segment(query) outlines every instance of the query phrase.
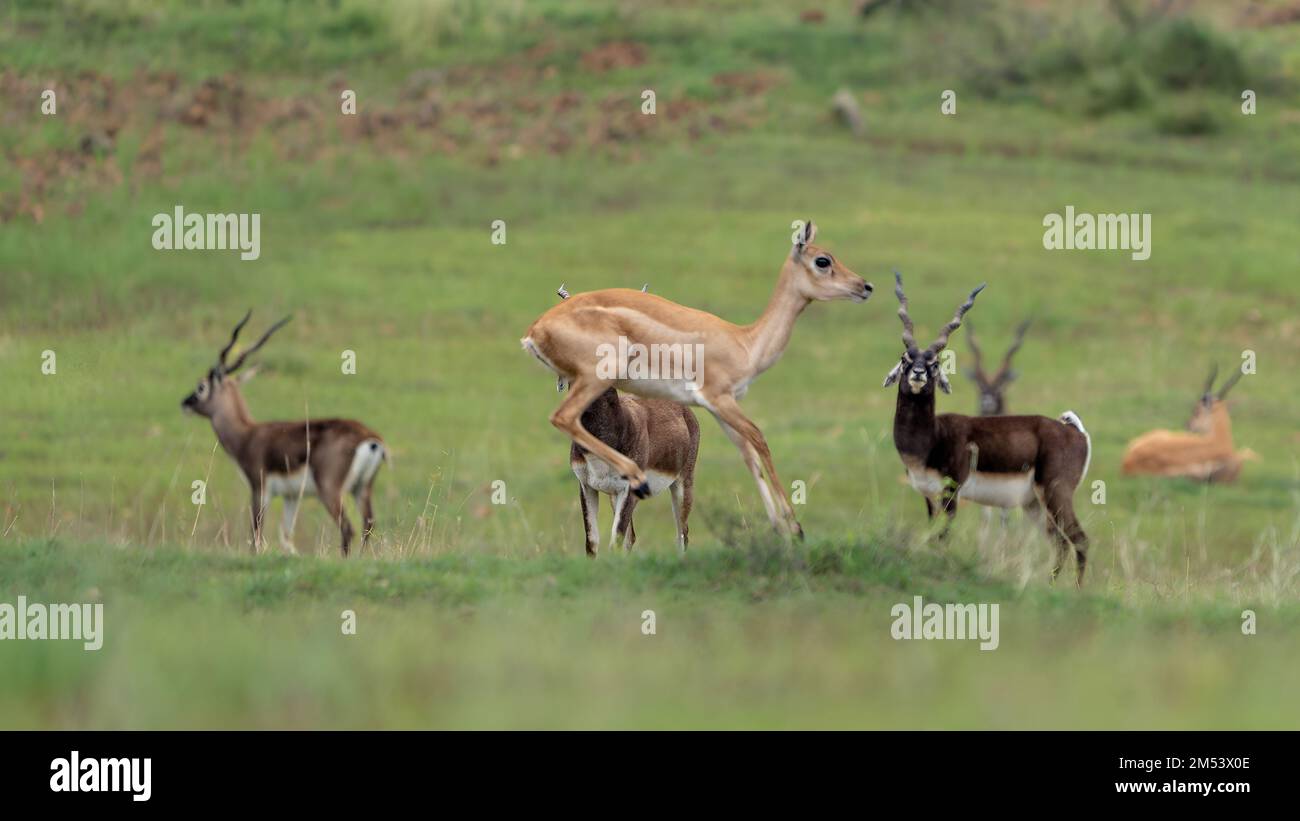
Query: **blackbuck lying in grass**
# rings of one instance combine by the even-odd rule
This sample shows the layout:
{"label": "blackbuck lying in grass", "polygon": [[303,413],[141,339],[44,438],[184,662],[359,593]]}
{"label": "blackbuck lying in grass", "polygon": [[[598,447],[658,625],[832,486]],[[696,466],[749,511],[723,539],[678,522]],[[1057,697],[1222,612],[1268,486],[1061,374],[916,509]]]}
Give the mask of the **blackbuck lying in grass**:
{"label": "blackbuck lying in grass", "polygon": [[1246,460],[1258,459],[1257,453],[1249,449],[1236,451],[1225,397],[1243,375],[1240,370],[1227,380],[1216,394],[1212,388],[1217,375],[1217,365],[1211,372],[1187,426],[1189,431],[1152,430],[1129,442],[1122,461],[1122,472],[1126,475],[1150,475],[1172,477],[1186,477],[1209,482],[1235,482]]}
{"label": "blackbuck lying in grass", "polygon": [[379,435],[359,422],[348,419],[317,419],[294,422],[253,422],[238,386],[253,370],[238,377],[234,375],[289,317],[274,324],[252,347],[242,353],[233,364],[227,364],[227,357],[252,310],[238,323],[214,365],[181,404],[182,409],[208,418],[223,449],[238,465],[251,490],[252,545],[255,552],[263,546],[263,519],[273,497],[285,498],[279,541],[286,552],[295,553],[292,538],[299,502],[304,495],[315,495],[321,500],[340,529],[342,554],[347,557],[354,531],[343,507],[343,493],[352,493],[363,515],[363,546],[367,543],[374,526],[372,499],[373,484],[381,463],[386,460],[386,449]]}
{"label": "blackbuck lying in grass", "polygon": [[1022,345],[1025,333],[1032,321],[1026,320],[1017,327],[1013,343],[1005,354],[998,370],[991,377],[983,367],[981,351],[978,346],[973,323],[968,321],[966,325],[966,336],[974,361],[974,367],[967,370],[967,376],[976,383],[979,393],[978,416],[994,416],[1005,415],[1007,406],[1005,395],[1006,387],[1017,377],[1017,373],[1011,369],[1011,361]]}
{"label": "blackbuck lying in grass", "polygon": [[[659,296],[629,289],[608,289],[572,295],[547,311],[530,326],[520,344],[571,388],[568,396],[551,416],[551,422],[584,449],[608,463],[639,498],[649,494],[652,485],[641,467],[585,429],[580,418],[588,406],[611,387],[640,396],[699,406],[709,410],[742,455],[759,490],[772,528],[788,536],[803,536],[789,498],[776,473],[771,453],[759,428],[743,414],[738,403],[754,379],[777,362],[788,343],[796,320],[810,302],[843,299],[866,302],[873,287],[813,242],[816,228],[810,220],[803,226],[783,264],[775,290],[763,314],[751,325],[736,325],[711,314],[677,304]],[[607,352],[634,347],[699,351],[694,373],[661,371],[652,378],[637,378],[608,372]]]}
{"label": "blackbuck lying in grass", "polygon": [[935,413],[935,385],[948,394],[952,390],[939,362],[939,355],[984,286],[975,289],[929,347],[922,351],[917,346],[900,275],[895,273],[904,354],[884,380],[884,387],[899,383],[893,431],[895,445],[913,486],[925,499],[928,516],[933,519],[939,506],[947,516],[944,534],[955,515],[959,498],[998,508],[1022,507],[1033,518],[1046,511],[1046,530],[1058,547],[1052,578],[1056,579],[1073,545],[1077,563],[1077,584],[1081,585],[1085,573],[1088,539],[1075,514],[1072,496],[1086,473],[1091,455],[1091,440],[1077,415],[1067,411],[1058,420],[1042,416],[999,416],[977,417]]}
{"label": "blackbuck lying in grass", "polygon": [[[670,492],[679,549],[685,551],[688,545],[688,519],[693,503],[693,482],[700,435],[698,423],[691,409],[670,401],[620,395],[611,387],[582,413],[581,425],[600,440],[644,468],[650,485],[649,495],[654,495],[667,488]],[[633,514],[639,498],[631,492],[630,484],[607,463],[575,443],[570,447],[570,463],[580,487],[580,504],[583,516],[587,555],[594,557],[599,549],[598,513],[600,493],[610,496],[614,514],[610,543],[616,550],[622,543],[630,552],[636,540]],[[556,292],[562,300],[570,297],[569,293],[562,284]],[[557,385],[562,391],[566,384],[561,377]],[[648,282],[640,291],[647,292]]]}

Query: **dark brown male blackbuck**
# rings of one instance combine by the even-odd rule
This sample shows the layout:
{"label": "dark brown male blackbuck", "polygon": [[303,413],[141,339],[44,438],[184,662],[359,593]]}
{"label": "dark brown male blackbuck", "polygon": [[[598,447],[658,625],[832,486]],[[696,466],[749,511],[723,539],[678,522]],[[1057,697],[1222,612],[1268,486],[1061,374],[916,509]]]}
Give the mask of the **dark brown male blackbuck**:
{"label": "dark brown male blackbuck", "polygon": [[1022,345],[1031,320],[1026,320],[1017,327],[1013,343],[1005,354],[998,371],[991,375],[983,368],[982,355],[977,342],[973,323],[967,321],[966,336],[974,361],[974,367],[967,370],[967,376],[976,383],[979,393],[978,416],[997,416],[1006,414],[1005,388],[1017,377],[1017,373],[1011,369],[1011,361]]}
{"label": "dark brown male blackbuck", "polygon": [[944,533],[955,516],[959,497],[987,506],[1005,508],[1022,507],[1031,517],[1046,511],[1046,529],[1058,548],[1052,579],[1058,575],[1073,545],[1077,563],[1077,584],[1083,584],[1088,540],[1073,510],[1073,495],[1087,471],[1091,455],[1091,440],[1077,415],[1067,411],[1058,420],[1042,416],[971,416],[935,413],[935,385],[950,394],[951,388],[939,362],[939,355],[984,286],[975,289],[929,347],[921,351],[917,345],[900,274],[894,272],[905,353],[884,380],[884,387],[899,383],[893,432],[895,444],[913,487],[924,496],[931,520],[940,506],[948,518]]}
{"label": "dark brown male blackbuck", "polygon": [[294,553],[292,538],[300,498],[312,494],[320,499],[341,531],[342,553],[347,557],[354,531],[344,509],[343,494],[352,493],[363,516],[363,547],[368,541],[374,526],[372,494],[375,477],[387,453],[381,437],[362,423],[348,419],[314,419],[292,422],[253,422],[238,386],[252,371],[235,376],[250,356],[259,350],[273,333],[289,321],[288,316],[273,325],[253,346],[245,351],[230,365],[226,359],[251,315],[251,309],[231,333],[230,341],[220,352],[216,363],[181,404],[182,409],[208,418],[223,449],[237,463],[252,492],[250,505],[253,549],[256,553],[263,545],[263,519],[273,497],[285,499],[279,539],[284,551]]}

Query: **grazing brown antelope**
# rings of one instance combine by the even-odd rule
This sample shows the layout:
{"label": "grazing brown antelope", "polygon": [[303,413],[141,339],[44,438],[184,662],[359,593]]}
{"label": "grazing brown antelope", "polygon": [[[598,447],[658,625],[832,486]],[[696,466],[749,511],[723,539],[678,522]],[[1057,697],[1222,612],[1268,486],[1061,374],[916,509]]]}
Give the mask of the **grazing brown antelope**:
{"label": "grazing brown antelope", "polygon": [[1023,344],[1024,336],[1032,320],[1026,320],[1017,327],[1013,343],[1007,351],[997,372],[991,376],[983,369],[981,352],[978,346],[973,323],[968,320],[966,324],[966,336],[974,361],[974,367],[967,370],[967,376],[976,383],[979,393],[978,416],[997,416],[1006,414],[1005,390],[1009,383],[1015,380],[1018,374],[1010,367],[1012,359]]}
{"label": "grazing brown antelope", "polygon": [[[590,404],[581,417],[581,425],[602,442],[644,467],[651,497],[667,489],[670,495],[677,532],[677,547],[684,552],[688,545],[688,519],[693,503],[693,481],[700,434],[698,422],[689,408],[671,401],[622,395],[612,387]],[[616,549],[621,545],[630,552],[636,540],[633,517],[639,498],[631,492],[630,484],[609,465],[574,442],[570,449],[570,464],[580,486],[580,500],[586,536],[586,553],[596,557],[600,542],[597,522],[600,494],[611,497],[614,515],[610,544]]]}
{"label": "grazing brown antelope", "polygon": [[[774,292],[763,314],[751,325],[738,325],[654,295],[630,289],[607,289],[573,295],[551,308],[530,326],[520,344],[570,387],[569,395],[549,418],[553,424],[586,450],[608,463],[639,498],[652,488],[643,468],[586,430],[580,419],[588,406],[611,387],[640,396],[704,407],[712,414],[741,453],[758,488],[772,527],[788,536],[803,535],[786,492],[776,473],[770,451],[758,427],[743,414],[738,403],[753,379],[776,363],[787,345],[796,319],[812,301],[842,299],[866,302],[873,287],[813,242],[816,228],[810,220],[801,228],[783,265]],[[653,367],[656,357],[670,359],[668,370]],[[652,368],[633,368],[650,358]]]}
{"label": "grazing brown antelope", "polygon": [[1078,416],[1069,410],[1058,419],[1035,415],[974,417],[956,414],[935,415],[935,386],[950,394],[951,388],[939,362],[939,355],[984,286],[976,288],[931,345],[922,352],[917,346],[900,275],[895,272],[904,354],[884,380],[884,387],[899,383],[893,431],[895,444],[913,487],[924,496],[930,519],[940,505],[947,516],[944,533],[956,513],[959,497],[987,506],[1005,508],[1022,507],[1033,517],[1045,509],[1047,533],[1057,542],[1057,557],[1051,578],[1057,577],[1072,545],[1077,558],[1077,584],[1081,586],[1085,570],[1088,539],[1073,510],[1073,493],[1087,472],[1091,456],[1091,441]]}
{"label": "grazing brown antelope", "polygon": [[1149,431],[1129,442],[1122,463],[1122,472],[1126,475],[1180,476],[1210,482],[1235,482],[1246,460],[1258,459],[1257,453],[1249,449],[1236,451],[1225,397],[1243,375],[1240,370],[1223,384],[1216,395],[1213,391],[1213,384],[1217,376],[1217,366],[1212,369],[1187,426],[1189,432],[1162,430]]}
{"label": "grazing brown antelope", "polygon": [[224,451],[236,462],[249,485],[253,548],[256,553],[263,545],[263,519],[273,497],[285,498],[279,536],[283,550],[295,554],[292,538],[299,500],[305,495],[317,495],[341,530],[342,554],[347,557],[354,532],[343,506],[343,493],[352,493],[363,515],[363,547],[368,541],[374,526],[372,499],[373,483],[387,451],[379,435],[361,423],[350,419],[316,419],[297,422],[253,422],[238,386],[252,371],[237,378],[236,372],[289,318],[278,321],[231,365],[226,360],[252,310],[237,324],[215,364],[181,403],[182,409],[208,418]]}

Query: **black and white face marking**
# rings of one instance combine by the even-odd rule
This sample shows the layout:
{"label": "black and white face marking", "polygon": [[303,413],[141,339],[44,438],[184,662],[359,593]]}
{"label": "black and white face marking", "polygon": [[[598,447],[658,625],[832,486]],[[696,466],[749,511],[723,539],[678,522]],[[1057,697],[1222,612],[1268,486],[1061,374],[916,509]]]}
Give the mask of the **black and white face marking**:
{"label": "black and white face marking", "polygon": [[914,357],[909,354],[909,365],[907,371],[907,380],[908,386],[913,394],[919,394],[924,391],[930,380],[931,373],[935,367],[935,362],[933,354],[927,350],[922,355]]}
{"label": "black and white face marking", "polygon": [[933,381],[946,393],[951,393],[950,385],[942,371],[939,360],[935,353],[927,349],[923,352],[913,349],[904,353],[899,362],[886,377],[883,386],[888,387],[906,376],[906,384],[912,394],[922,394]]}
{"label": "black and white face marking", "polygon": [[198,383],[194,391],[182,400],[181,405],[182,411],[207,415],[206,408],[207,404],[214,394],[220,383],[221,377],[219,372],[213,369]]}

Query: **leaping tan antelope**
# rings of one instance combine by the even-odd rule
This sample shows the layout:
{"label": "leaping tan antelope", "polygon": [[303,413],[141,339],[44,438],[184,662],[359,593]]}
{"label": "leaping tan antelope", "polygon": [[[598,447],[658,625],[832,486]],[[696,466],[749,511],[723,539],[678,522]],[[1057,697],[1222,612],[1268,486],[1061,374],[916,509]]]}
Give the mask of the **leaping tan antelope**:
{"label": "leaping tan antelope", "polygon": [[937,505],[947,514],[944,533],[955,516],[959,497],[992,507],[1021,507],[1034,518],[1046,510],[1046,530],[1057,546],[1057,557],[1051,578],[1056,579],[1073,545],[1077,563],[1077,584],[1081,586],[1085,571],[1088,540],[1073,509],[1073,494],[1087,472],[1091,456],[1091,440],[1078,416],[1068,410],[1058,420],[1038,415],[973,417],[957,414],[935,415],[935,386],[950,394],[950,385],[940,366],[939,355],[984,286],[976,287],[930,346],[923,351],[917,347],[900,274],[894,272],[905,353],[884,380],[884,387],[899,383],[893,431],[895,444],[913,487],[925,497],[928,517],[935,518]]}
{"label": "leaping tan antelope", "polygon": [[[752,325],[736,325],[706,312],[682,306],[657,295],[629,289],[609,289],[575,294],[551,308],[531,325],[520,343],[571,388],[568,396],[550,417],[552,424],[570,436],[576,444],[608,463],[641,499],[651,490],[644,468],[592,435],[580,422],[585,409],[612,386],[627,393],[703,407],[711,413],[740,452],[756,484],[772,527],[786,536],[803,536],[788,496],[777,475],[769,448],[759,428],[743,414],[738,403],[754,379],[777,362],[787,345],[796,319],[811,302],[844,299],[865,303],[873,287],[813,242],[817,227],[809,220],[797,235],[765,311]],[[643,350],[653,357],[666,357],[693,367],[653,371],[646,379],[627,368],[621,352]],[[618,368],[610,369],[611,358],[619,358]]]}
{"label": "leaping tan antelope", "polygon": [[352,493],[363,515],[363,546],[367,543],[374,526],[372,498],[374,480],[387,452],[381,436],[359,422],[348,419],[313,419],[296,422],[253,422],[238,386],[254,371],[235,376],[250,356],[259,350],[274,332],[290,320],[288,316],[271,326],[252,347],[242,352],[232,365],[226,360],[252,310],[235,326],[227,345],[220,351],[217,361],[181,404],[182,410],[208,418],[223,449],[237,463],[251,490],[250,512],[254,553],[262,547],[264,516],[274,496],[283,497],[284,503],[279,536],[283,550],[295,554],[292,539],[299,500],[305,495],[317,495],[341,530],[343,556],[348,555],[354,532],[343,505],[343,493]]}
{"label": "leaping tan antelope", "polygon": [[1224,383],[1216,394],[1212,388],[1217,375],[1216,365],[1211,371],[1200,398],[1187,425],[1188,431],[1152,430],[1130,441],[1123,458],[1122,472],[1126,475],[1180,476],[1210,482],[1232,482],[1238,477],[1245,461],[1257,459],[1258,455],[1248,448],[1236,451],[1225,397],[1244,374],[1239,370]]}

